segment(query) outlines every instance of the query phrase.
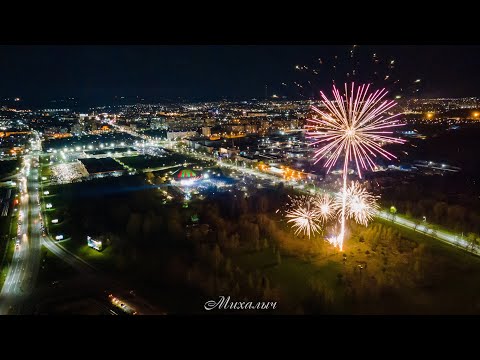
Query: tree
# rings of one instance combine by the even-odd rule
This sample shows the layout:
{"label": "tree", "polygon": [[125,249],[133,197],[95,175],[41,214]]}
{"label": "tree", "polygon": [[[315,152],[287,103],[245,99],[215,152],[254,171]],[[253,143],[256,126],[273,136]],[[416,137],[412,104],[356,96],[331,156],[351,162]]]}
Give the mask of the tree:
{"label": "tree", "polygon": [[225,229],[220,228],[217,232],[217,242],[223,246],[225,246],[227,243],[228,238]]}
{"label": "tree", "polygon": [[147,171],[146,176],[148,182],[153,182],[153,180],[155,177],[153,173],[152,172],[148,172]]}
{"label": "tree", "polygon": [[248,287],[249,285],[250,289],[253,289],[254,287],[253,277],[251,273],[249,273],[247,283],[248,281]]}
{"label": "tree", "polygon": [[174,240],[179,240],[183,234],[184,233],[183,228],[181,222],[181,218],[180,214],[177,209],[172,209],[169,214],[167,225],[168,229],[168,233],[170,237]]}
{"label": "tree", "polygon": [[240,237],[238,233],[236,232],[230,236],[230,242],[229,244],[232,249],[237,249],[239,247],[240,243],[239,238],[240,240]]}
{"label": "tree", "polygon": [[131,240],[135,240],[139,238],[141,235],[142,222],[142,218],[140,214],[138,213],[131,213],[127,224],[126,231],[128,236]]}
{"label": "tree", "polygon": [[251,224],[251,239],[256,242],[259,240],[259,228],[257,224]]}
{"label": "tree", "polygon": [[214,268],[217,270],[223,258],[223,257],[222,253],[218,244],[216,244],[213,250],[213,254],[212,252],[213,258]]}
{"label": "tree", "polygon": [[475,233],[470,232],[467,236],[467,241],[468,243],[467,248],[471,247],[470,248],[472,251],[475,248],[476,244],[477,237]]}
{"label": "tree", "polygon": [[449,221],[449,225],[453,226],[455,231],[459,231],[465,224],[465,219],[466,209],[463,207],[459,205],[455,205],[453,206],[449,206],[447,212]]}
{"label": "tree", "polygon": [[434,217],[436,221],[442,223],[444,220],[444,218],[447,213],[448,206],[447,203],[443,202],[436,202],[433,209]]}
{"label": "tree", "polygon": [[144,240],[148,241],[152,239],[153,231],[153,215],[154,214],[150,213],[144,218],[143,223],[143,228],[142,226],[143,232],[143,236]]}
{"label": "tree", "polygon": [[230,276],[231,274],[232,276],[232,270],[231,259],[229,258],[227,258],[225,262],[225,270],[226,274]]}
{"label": "tree", "polygon": [[235,200],[236,208],[237,215],[240,216],[247,213],[248,211],[248,203],[243,194],[243,193],[238,192]]}
{"label": "tree", "polygon": [[262,195],[257,199],[257,201],[256,208],[258,213],[263,213],[267,211],[269,206],[268,200],[266,196]]}

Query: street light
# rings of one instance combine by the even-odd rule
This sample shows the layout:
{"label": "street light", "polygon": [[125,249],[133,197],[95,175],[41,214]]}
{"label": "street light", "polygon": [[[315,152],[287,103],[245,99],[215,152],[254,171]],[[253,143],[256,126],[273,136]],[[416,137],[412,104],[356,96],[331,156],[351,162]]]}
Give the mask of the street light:
{"label": "street light", "polygon": [[390,212],[392,215],[392,220],[395,216],[397,211],[396,207],[392,205],[389,210],[390,210]]}

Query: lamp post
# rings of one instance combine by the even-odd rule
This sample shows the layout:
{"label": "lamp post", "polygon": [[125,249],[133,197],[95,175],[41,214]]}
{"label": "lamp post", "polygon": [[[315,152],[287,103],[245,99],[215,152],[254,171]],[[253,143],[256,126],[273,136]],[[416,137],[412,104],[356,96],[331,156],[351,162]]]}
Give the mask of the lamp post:
{"label": "lamp post", "polygon": [[395,206],[392,205],[390,208],[390,212],[392,215],[392,221],[394,221],[397,210]]}

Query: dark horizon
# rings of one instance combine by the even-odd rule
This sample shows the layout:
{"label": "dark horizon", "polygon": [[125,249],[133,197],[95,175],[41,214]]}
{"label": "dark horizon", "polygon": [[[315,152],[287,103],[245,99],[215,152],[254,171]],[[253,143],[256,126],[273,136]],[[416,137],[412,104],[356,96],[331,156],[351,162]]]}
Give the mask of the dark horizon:
{"label": "dark horizon", "polygon": [[[55,99],[76,98],[81,105],[100,105],[128,99],[149,102],[187,100],[198,101],[219,100],[223,98],[243,100],[255,98],[261,99],[274,94],[292,99],[319,98],[318,90],[330,90],[332,78],[342,82],[344,73],[350,72],[348,60],[338,65],[334,73],[331,60],[336,55],[342,60],[352,46],[314,45],[227,46],[217,45],[208,46],[164,45],[53,46],[1,45],[0,74],[2,80],[0,93],[1,99],[20,97],[21,103],[31,105],[55,104],[59,106],[67,103],[48,103]],[[480,95],[476,87],[480,79],[476,66],[480,61],[480,46],[406,45],[361,45],[354,51],[363,53],[364,74],[377,71],[370,55],[376,53],[383,61],[394,59],[396,76],[404,85],[403,97],[413,96],[426,98],[439,97],[476,97]],[[308,65],[311,71],[313,63],[319,70],[318,75],[306,74],[295,69],[295,65]],[[421,89],[414,93],[406,91],[406,84],[410,84],[416,79],[421,79]],[[317,64],[321,58],[324,64]]]}

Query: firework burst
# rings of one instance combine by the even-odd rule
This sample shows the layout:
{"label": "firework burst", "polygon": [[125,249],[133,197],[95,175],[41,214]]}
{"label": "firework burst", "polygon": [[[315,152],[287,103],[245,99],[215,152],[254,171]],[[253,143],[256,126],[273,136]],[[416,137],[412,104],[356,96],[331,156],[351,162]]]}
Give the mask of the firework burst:
{"label": "firework burst", "polygon": [[[339,90],[333,85],[334,101],[329,100],[322,91],[321,96],[326,110],[323,111],[316,107],[312,109],[320,116],[309,120],[310,124],[306,125],[308,137],[313,140],[311,145],[322,145],[314,154],[315,163],[326,158],[324,165],[328,173],[342,155],[344,159],[343,168],[343,191],[341,197],[341,228],[339,234],[332,243],[342,249],[345,231],[345,223],[347,203],[347,179],[348,165],[351,160],[355,162],[356,167],[359,177],[362,178],[362,169],[375,169],[375,158],[381,156],[390,160],[397,157],[382,148],[383,143],[404,143],[404,140],[390,136],[393,128],[403,125],[395,119],[396,115],[384,115],[396,105],[395,101],[384,100],[388,92],[384,89],[369,92],[370,85],[361,85],[356,88],[352,82],[350,92],[347,84],[345,84],[345,94],[341,95]],[[361,216],[363,212],[357,212],[359,219],[366,220]]]}
{"label": "firework burst", "polygon": [[392,128],[404,125],[394,119],[397,115],[384,116],[386,112],[390,110],[396,105],[395,101],[383,100],[388,92],[384,89],[369,93],[369,85],[361,85],[357,87],[352,82],[350,94],[345,83],[345,95],[342,96],[337,88],[333,86],[334,101],[329,100],[321,91],[323,102],[328,112],[323,111],[313,106],[313,110],[321,117],[307,120],[311,123],[306,126],[308,130],[307,135],[313,141],[311,145],[324,145],[315,152],[314,158],[316,163],[322,159],[326,158],[325,166],[329,172],[343,154],[345,158],[345,171],[349,160],[354,160],[360,179],[362,175],[361,169],[375,169],[374,159],[379,155],[390,160],[397,157],[380,147],[385,143],[404,143],[404,140],[390,136]]}
{"label": "firework burst", "polygon": [[367,226],[369,222],[374,216],[376,212],[379,208],[377,201],[379,197],[371,194],[367,192],[365,188],[361,186],[359,182],[352,182],[350,186],[347,188],[346,195],[346,217],[353,219],[358,223],[362,225]]}
{"label": "firework burst", "polygon": [[328,222],[331,219],[335,212],[335,204],[334,200],[330,195],[326,194],[321,194],[323,195],[317,195],[314,200],[314,203],[320,216],[320,220],[324,223]]}
{"label": "firework burst", "polygon": [[322,229],[320,224],[322,217],[321,213],[312,199],[312,198],[305,196],[301,196],[292,200],[289,208],[286,212],[287,223],[290,223],[296,234],[302,233],[308,236],[309,238],[316,233],[319,233]]}

